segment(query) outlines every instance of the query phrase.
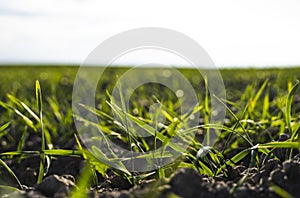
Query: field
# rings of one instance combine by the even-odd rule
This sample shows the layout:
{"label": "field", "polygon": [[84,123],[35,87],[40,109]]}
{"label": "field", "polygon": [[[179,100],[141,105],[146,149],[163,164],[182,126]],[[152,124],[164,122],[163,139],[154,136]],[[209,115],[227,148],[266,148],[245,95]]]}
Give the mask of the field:
{"label": "field", "polygon": [[[67,66],[0,66],[0,196],[31,197],[188,197],[299,197],[300,169],[300,128],[300,95],[299,84],[300,68],[270,69],[227,69],[221,70],[226,92],[226,98],[220,98],[211,94],[208,90],[210,81],[190,69],[179,70],[191,84],[199,102],[189,113],[181,115],[181,100],[167,87],[152,82],[135,90],[130,98],[128,109],[124,105],[122,87],[117,81],[129,68],[112,68],[105,70],[96,89],[95,108],[82,104],[78,110],[97,117],[99,122],[92,122],[72,112],[72,95],[74,82],[78,67]],[[101,145],[88,148],[73,120],[93,129],[94,134],[91,142],[95,141]],[[211,123],[210,118],[214,113],[212,109],[212,97],[227,112],[223,123]],[[146,165],[142,171],[128,160],[130,156],[125,155],[122,150],[141,153],[137,161]],[[194,115],[200,115],[197,127],[188,128],[188,120]],[[119,88],[119,104],[112,100],[111,92],[115,86]],[[172,157],[172,151],[180,154],[177,158],[160,167],[161,159],[166,160]],[[213,145],[206,144],[209,139],[205,137],[213,133],[218,135]],[[115,149],[105,144],[109,140],[124,149]],[[174,136],[178,136],[181,142],[177,145],[172,143]],[[147,137],[139,136],[140,130],[148,133]],[[145,74],[159,69],[143,69]],[[160,152],[146,153],[160,148],[164,148]],[[159,105],[153,111],[152,107],[155,103]],[[137,75],[130,78],[144,78]]]}

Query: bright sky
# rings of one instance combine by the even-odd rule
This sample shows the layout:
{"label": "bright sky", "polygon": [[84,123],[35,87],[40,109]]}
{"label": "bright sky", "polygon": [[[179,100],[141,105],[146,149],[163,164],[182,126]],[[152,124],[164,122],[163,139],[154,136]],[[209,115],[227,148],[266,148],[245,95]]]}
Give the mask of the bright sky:
{"label": "bright sky", "polygon": [[[153,0],[149,1],[133,0],[121,1],[111,0],[107,1],[97,0],[0,0],[0,63],[72,63],[81,64],[92,49],[111,36],[130,29],[142,27],[160,27],[172,29],[185,34],[198,42],[209,54],[217,66],[267,66],[300,65],[300,0],[214,0],[198,1]],[[126,64],[140,60],[132,58],[122,61]],[[177,60],[170,58],[170,62]]]}

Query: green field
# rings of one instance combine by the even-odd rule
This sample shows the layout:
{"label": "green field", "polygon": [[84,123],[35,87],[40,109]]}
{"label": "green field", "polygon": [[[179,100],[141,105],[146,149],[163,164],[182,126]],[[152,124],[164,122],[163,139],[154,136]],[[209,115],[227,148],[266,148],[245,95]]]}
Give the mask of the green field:
{"label": "green field", "polygon": [[[152,191],[154,197],[159,195],[163,190],[153,190],[167,183],[166,179],[179,168],[186,167],[213,178],[221,177],[226,178],[230,177],[230,170],[240,164],[248,168],[262,168],[267,160],[271,158],[281,162],[291,159],[299,153],[300,99],[297,80],[300,76],[300,68],[270,69],[224,69],[220,71],[223,78],[226,91],[226,98],[216,98],[226,110],[226,118],[222,124],[212,124],[208,121],[212,113],[210,107],[210,95],[207,91],[205,77],[195,74],[195,70],[189,69],[178,70],[189,80],[197,95],[199,102],[198,106],[193,107],[193,113],[200,113],[199,126],[189,130],[196,133],[196,138],[185,134],[179,137],[189,144],[187,149],[183,152],[178,148],[169,144],[173,136],[185,126],[186,116],[179,115],[180,100],[167,88],[157,84],[149,84],[138,88],[130,99],[130,109],[119,106],[110,101],[110,93],[116,84],[117,79],[129,68],[111,68],[105,71],[97,88],[95,110],[83,105],[82,108],[96,115],[100,119],[99,123],[91,123],[72,114],[72,97],[73,85],[78,67],[64,66],[0,66],[0,160],[2,167],[0,171],[0,191],[3,195],[22,188],[23,181],[16,167],[22,166],[22,160],[38,157],[35,183],[40,183],[47,174],[47,166],[62,156],[69,156],[73,158],[84,158],[87,162],[80,174],[75,175],[77,188],[72,191],[74,196],[86,192],[86,186],[95,186],[99,181],[99,177],[106,179],[108,171],[120,176],[133,185],[139,185],[142,181],[153,180],[157,181],[150,188],[148,196]],[[125,168],[126,160],[120,160],[118,169],[110,166],[108,162],[114,160],[114,151],[110,151],[111,156],[106,156],[96,148],[92,155],[83,145],[74,124],[74,119],[81,119],[83,124],[100,128],[107,138],[121,145],[125,148],[137,152],[149,151],[160,146],[169,147],[183,153],[178,159],[166,166],[144,173],[131,173]],[[132,130],[132,122],[141,127],[147,124],[164,125],[160,131],[155,127],[146,130],[153,136],[145,138],[127,134],[127,130]],[[152,120],[148,110],[156,101],[164,108],[162,112],[166,119],[162,124]],[[213,147],[207,147],[203,141],[203,136],[213,131],[220,135]],[[280,185],[272,184],[270,188],[279,196],[291,195],[295,196],[293,192]],[[160,157],[168,157],[168,152],[155,156],[142,156],[143,160],[148,160],[152,163]],[[244,182],[246,178],[241,178],[230,190],[231,195]],[[131,76],[136,79],[142,76]],[[279,137],[286,137],[283,141]],[[107,141],[104,137],[100,141]],[[34,185],[28,183],[24,185]]]}

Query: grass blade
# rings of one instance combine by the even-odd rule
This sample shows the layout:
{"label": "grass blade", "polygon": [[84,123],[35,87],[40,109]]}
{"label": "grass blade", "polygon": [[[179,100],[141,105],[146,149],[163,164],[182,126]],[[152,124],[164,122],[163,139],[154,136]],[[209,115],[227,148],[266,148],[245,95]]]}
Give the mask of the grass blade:
{"label": "grass blade", "polygon": [[18,189],[10,186],[0,185],[0,197],[8,197],[9,194],[16,192],[22,192]]}
{"label": "grass blade", "polygon": [[0,127],[0,137],[4,136],[4,135],[8,132],[4,130],[6,129],[10,126],[11,122],[10,120],[9,122],[8,122],[4,124]]}
{"label": "grass blade", "polygon": [[256,106],[256,104],[259,98],[263,92],[263,91],[265,88],[268,82],[268,79],[264,81],[264,82],[260,88],[257,92],[255,96],[251,101],[250,99],[250,110],[253,112]]}
{"label": "grass blade", "polygon": [[295,198],[291,195],[286,191],[280,187],[274,184],[273,183],[270,187],[271,191],[272,190],[278,195],[283,198]]}
{"label": "grass blade", "polygon": [[23,189],[22,185],[17,177],[14,173],[4,161],[0,159],[0,165],[4,167],[7,172],[12,176],[21,190]]}
{"label": "grass blade", "polygon": [[291,142],[285,141],[287,142],[271,142],[263,144],[259,144],[258,147],[259,148],[292,148],[299,149],[299,143],[297,142]]}
{"label": "grass blade", "polygon": [[45,137],[43,125],[43,121],[42,106],[42,94],[40,84],[38,80],[36,82],[36,96],[37,106],[39,114],[39,116],[41,127],[41,140],[42,140],[41,144],[41,148],[40,163],[39,172],[37,181],[38,185],[42,180],[44,176],[45,172],[45,168],[46,156],[44,153],[45,147]]}
{"label": "grass blade", "polygon": [[33,118],[39,122],[40,122],[40,118],[29,108],[26,104],[17,98],[9,94],[8,95],[7,94],[8,98],[20,107],[24,108]]}
{"label": "grass blade", "polygon": [[288,127],[288,129],[292,136],[292,140],[296,135],[297,130],[293,132],[291,124],[291,115],[292,117],[291,112],[292,104],[294,96],[295,93],[299,85],[299,81],[297,80],[295,85],[292,88],[288,95],[288,97],[286,103],[286,109],[285,113],[286,123]]}
{"label": "grass blade", "polygon": [[4,124],[0,127],[0,132],[1,132],[7,128],[8,128],[11,123],[11,121],[8,122]]}
{"label": "grass blade", "polygon": [[245,133],[247,137],[248,141],[246,142],[248,142],[252,145],[250,146],[253,146],[252,141],[248,133],[243,126],[240,121],[240,120],[227,105],[219,98],[215,95],[214,96],[220,103],[224,105],[227,110],[233,117],[240,126]]}

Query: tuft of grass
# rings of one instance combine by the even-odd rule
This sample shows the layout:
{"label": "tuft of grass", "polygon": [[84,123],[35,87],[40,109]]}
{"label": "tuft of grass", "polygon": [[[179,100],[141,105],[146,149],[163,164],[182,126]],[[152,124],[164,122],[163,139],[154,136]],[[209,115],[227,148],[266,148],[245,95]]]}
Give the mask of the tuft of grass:
{"label": "tuft of grass", "polygon": [[[0,151],[0,163],[22,189],[22,186],[17,177],[7,165],[4,159],[18,159],[39,156],[40,160],[37,183],[41,182],[47,172],[52,156],[59,156],[82,157],[87,161],[77,181],[78,188],[73,190],[72,197],[85,197],[90,187],[98,185],[97,172],[106,178],[108,169],[135,184],[148,179],[156,180],[153,190],[166,184],[170,173],[181,167],[191,168],[211,177],[221,175],[228,176],[229,167],[234,167],[242,163],[252,167],[260,167],[266,158],[272,158],[280,160],[274,151],[276,149],[290,149],[290,158],[294,149],[299,149],[299,105],[294,103],[294,97],[299,86],[299,80],[294,85],[294,70],[290,74],[280,73],[281,79],[274,79],[271,72],[264,73],[265,77],[252,82],[239,73],[235,75],[224,72],[225,81],[228,85],[229,99],[214,97],[227,109],[227,116],[224,124],[211,124],[208,119],[212,113],[210,105],[207,78],[196,79],[192,72],[186,72],[187,78],[196,81],[192,84],[199,93],[199,98],[204,99],[182,116],[178,110],[181,104],[167,91],[162,93],[160,86],[140,88],[138,94],[132,98],[129,107],[125,106],[121,85],[119,83],[120,104],[116,103],[109,94],[114,84],[109,79],[114,73],[103,77],[106,84],[100,89],[106,94],[96,94],[96,109],[80,103],[80,107],[100,118],[98,122],[94,123],[77,115],[72,115],[70,104],[72,83],[68,83],[67,72],[63,78],[53,77],[50,81],[35,81],[35,101],[26,87],[22,89],[17,85],[0,101],[1,111],[0,123],[3,123],[0,128],[1,145],[9,145]],[[119,153],[111,148],[110,141],[122,142],[130,152],[137,152],[141,154],[137,159],[146,160],[150,166],[157,165],[158,170],[145,173],[138,173],[128,170],[125,166],[132,157],[118,157]],[[77,132],[74,132],[73,117],[85,125],[95,129],[95,136],[93,140],[99,140],[104,146],[107,152],[95,145],[90,152],[81,143]],[[41,137],[40,149],[34,150],[25,150],[27,138],[34,135]],[[53,149],[53,145],[58,145],[73,136],[78,144],[72,149]],[[166,148],[179,152],[181,156],[166,166],[160,166],[160,158],[168,159],[173,155]],[[203,143],[202,135],[208,135],[213,131],[218,132],[219,136],[215,143],[207,142]],[[188,120],[197,113],[200,113],[199,126],[187,127]],[[270,188],[280,196],[289,197],[289,193],[271,184]],[[149,106],[155,102],[160,106],[154,117],[149,111]],[[183,149],[182,145],[173,143],[172,138],[176,135],[184,144],[188,145],[188,149]],[[280,142],[277,138],[283,133],[290,133],[290,139]],[[232,190],[232,194],[236,188],[243,183],[245,178],[242,178]],[[141,129],[148,137],[142,137],[138,135]],[[162,115],[166,118],[163,122],[157,118]],[[118,167],[110,167],[113,162]],[[286,94],[286,87],[287,83],[289,88]],[[40,83],[43,85],[43,96]],[[196,131],[196,139],[192,134]],[[6,89],[0,83],[0,88]],[[36,108],[31,107],[36,102]],[[154,149],[150,154],[145,153]],[[249,76],[254,75],[249,71]],[[0,189],[6,187],[0,185]],[[159,190],[155,195],[159,196]]]}

